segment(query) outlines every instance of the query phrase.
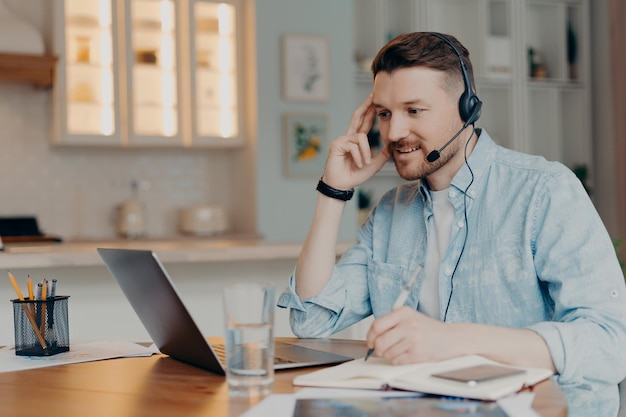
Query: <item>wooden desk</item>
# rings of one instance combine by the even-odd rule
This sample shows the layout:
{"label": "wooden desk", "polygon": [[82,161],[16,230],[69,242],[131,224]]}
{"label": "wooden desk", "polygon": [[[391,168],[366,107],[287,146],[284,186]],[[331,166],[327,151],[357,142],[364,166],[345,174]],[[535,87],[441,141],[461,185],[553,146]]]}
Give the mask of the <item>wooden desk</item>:
{"label": "wooden desk", "polygon": [[[238,417],[255,404],[258,400],[229,399],[225,378],[176,361],[162,355],[155,355],[148,358],[128,358],[59,366],[18,372],[0,373],[0,416],[21,417],[98,417],[177,416]],[[533,406],[542,417],[563,417],[567,415],[566,399],[555,382],[548,380],[535,387],[536,396]],[[363,342],[350,340],[280,339],[293,343],[357,357],[365,355],[366,349]],[[292,393],[297,389],[290,384],[294,376],[303,373],[310,372],[312,368],[280,372],[275,373],[274,393]]]}

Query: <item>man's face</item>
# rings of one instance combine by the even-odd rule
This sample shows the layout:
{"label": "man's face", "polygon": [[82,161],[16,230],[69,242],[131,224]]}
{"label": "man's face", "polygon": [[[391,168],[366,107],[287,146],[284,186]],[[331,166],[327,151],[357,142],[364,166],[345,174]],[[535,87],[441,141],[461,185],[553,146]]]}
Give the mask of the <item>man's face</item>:
{"label": "man's face", "polygon": [[463,125],[458,112],[458,99],[444,89],[445,73],[423,67],[412,67],[397,70],[392,73],[380,72],[375,76],[373,100],[379,123],[381,136],[386,146],[400,176],[411,181],[427,177],[442,167],[455,156],[460,148],[462,141],[454,141],[441,153],[441,157],[432,163],[425,159],[431,151],[440,149]]}

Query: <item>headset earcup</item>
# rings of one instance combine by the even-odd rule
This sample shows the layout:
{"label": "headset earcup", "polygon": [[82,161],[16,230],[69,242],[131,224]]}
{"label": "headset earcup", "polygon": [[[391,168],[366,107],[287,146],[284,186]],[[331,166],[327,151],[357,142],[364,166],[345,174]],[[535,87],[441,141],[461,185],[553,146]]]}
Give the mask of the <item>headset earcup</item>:
{"label": "headset earcup", "polygon": [[462,120],[466,125],[470,125],[475,123],[479,118],[481,113],[482,103],[480,99],[473,92],[469,91],[465,91],[461,96],[459,102],[459,113]]}

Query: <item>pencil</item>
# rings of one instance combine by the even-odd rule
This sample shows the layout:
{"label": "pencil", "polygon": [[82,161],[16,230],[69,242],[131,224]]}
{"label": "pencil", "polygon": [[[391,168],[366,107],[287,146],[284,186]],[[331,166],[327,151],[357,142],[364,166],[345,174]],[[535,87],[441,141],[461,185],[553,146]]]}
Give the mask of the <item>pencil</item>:
{"label": "pencil", "polygon": [[[38,328],[32,313],[26,304],[22,303],[22,307],[32,327],[34,332],[40,343],[43,349],[46,350],[47,348],[46,342]],[[24,298],[14,277],[9,270],[8,272],[9,278],[13,286],[20,301],[24,301]]]}
{"label": "pencil", "polygon": [[44,279],[42,283],[42,292],[41,297],[42,301],[45,301],[47,297],[47,280]]}
{"label": "pencil", "polygon": [[24,300],[24,298],[20,289],[13,274],[9,271],[8,270],[8,275],[12,285],[17,295],[19,300]]}
{"label": "pencil", "polygon": [[29,275],[27,279],[27,284],[29,299],[30,300],[32,301],[34,298],[34,296],[32,282],[30,275]]}
{"label": "pencil", "polygon": [[[34,301],[34,296],[32,282],[30,275],[29,274],[27,278],[27,282],[28,296],[30,301]],[[34,315],[35,313],[35,308],[34,303],[29,303],[29,306]]]}

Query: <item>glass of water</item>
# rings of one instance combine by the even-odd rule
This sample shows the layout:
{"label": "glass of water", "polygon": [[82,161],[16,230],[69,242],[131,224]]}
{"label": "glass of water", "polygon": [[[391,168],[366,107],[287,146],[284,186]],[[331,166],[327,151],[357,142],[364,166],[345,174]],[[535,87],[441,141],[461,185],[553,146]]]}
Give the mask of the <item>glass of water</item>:
{"label": "glass of water", "polygon": [[239,283],[226,286],[222,288],[225,323],[225,341],[227,368],[227,380],[230,396],[239,397],[264,396],[271,393],[274,379],[274,339],[273,335],[274,305],[274,289],[271,284],[259,283]]}

